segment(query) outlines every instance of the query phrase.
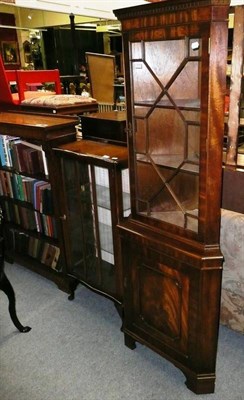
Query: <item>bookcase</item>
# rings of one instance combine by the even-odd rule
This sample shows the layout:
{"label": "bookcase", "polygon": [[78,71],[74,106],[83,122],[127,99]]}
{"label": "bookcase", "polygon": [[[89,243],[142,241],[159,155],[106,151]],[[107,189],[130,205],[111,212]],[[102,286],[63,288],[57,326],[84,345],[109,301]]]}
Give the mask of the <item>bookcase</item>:
{"label": "bookcase", "polygon": [[197,394],[210,393],[214,391],[220,303],[222,259],[219,243],[222,162],[224,123],[224,100],[226,85],[226,68],[229,1],[205,0],[192,1],[178,0],[168,0],[114,11],[117,18],[121,21],[124,51],[131,199],[131,214],[127,220],[118,222],[121,247],[124,291],[124,316],[123,329],[126,346],[134,349],[137,341],[149,347],[170,361],[185,374],[187,387]]}
{"label": "bookcase", "polygon": [[116,226],[120,220],[128,216],[130,212],[130,201],[128,167],[128,153],[126,147],[87,140],[81,140],[61,145],[53,150],[60,161],[60,168],[63,182],[61,203],[65,214],[63,225],[67,263],[67,274],[92,289],[112,299],[121,311],[122,297],[122,282],[121,265]]}
{"label": "bookcase", "polygon": [[74,140],[76,133],[75,127],[78,118],[52,116],[13,112],[1,112],[0,117],[0,203],[4,218],[4,230],[8,245],[6,251],[6,257],[9,261],[14,260],[22,264],[54,281],[63,291],[70,292],[69,286],[71,282],[66,275],[66,266],[64,250],[64,241],[61,226],[62,217],[57,199],[60,199],[60,173],[52,150],[52,146]]}

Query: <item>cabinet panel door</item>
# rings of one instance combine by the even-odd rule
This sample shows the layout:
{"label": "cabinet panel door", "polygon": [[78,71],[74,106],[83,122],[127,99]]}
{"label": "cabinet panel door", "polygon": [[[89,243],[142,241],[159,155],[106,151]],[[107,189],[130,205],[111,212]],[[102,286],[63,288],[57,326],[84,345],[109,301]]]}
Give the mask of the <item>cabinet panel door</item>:
{"label": "cabinet panel door", "polygon": [[125,306],[125,326],[128,324],[129,329],[135,330],[139,333],[141,337],[145,337],[149,334],[153,341],[169,346],[182,353],[187,354],[188,321],[189,317],[189,298],[190,280],[186,270],[182,267],[178,261],[157,252],[149,247],[145,250],[132,249],[133,259],[126,265],[127,284],[130,288],[131,298],[127,296],[126,301],[132,302],[132,310],[126,315],[127,308]]}

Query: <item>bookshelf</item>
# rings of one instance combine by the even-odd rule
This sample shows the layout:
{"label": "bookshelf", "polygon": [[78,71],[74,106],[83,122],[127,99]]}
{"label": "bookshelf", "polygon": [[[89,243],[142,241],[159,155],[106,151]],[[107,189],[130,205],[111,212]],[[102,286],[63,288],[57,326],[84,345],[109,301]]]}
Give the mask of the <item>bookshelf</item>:
{"label": "bookshelf", "polygon": [[66,265],[64,251],[64,242],[62,230],[62,217],[57,199],[60,198],[60,173],[52,150],[53,146],[74,140],[76,133],[75,126],[77,122],[77,118],[59,116],[37,115],[14,112],[1,112],[0,117],[0,202],[4,217],[5,233],[8,240],[8,248],[6,254],[8,260],[15,260],[21,264],[54,281],[60,289],[70,293],[71,280],[66,275]]}

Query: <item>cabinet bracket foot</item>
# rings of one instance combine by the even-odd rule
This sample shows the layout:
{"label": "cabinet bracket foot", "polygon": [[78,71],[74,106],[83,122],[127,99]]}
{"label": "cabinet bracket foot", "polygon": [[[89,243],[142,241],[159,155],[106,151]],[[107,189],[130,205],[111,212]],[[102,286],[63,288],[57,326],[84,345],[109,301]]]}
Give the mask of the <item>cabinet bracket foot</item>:
{"label": "cabinet bracket foot", "polygon": [[124,342],[126,346],[132,350],[134,350],[136,347],[136,343],[134,339],[130,336],[126,334],[124,334]]}
{"label": "cabinet bracket foot", "polygon": [[214,393],[215,385],[215,374],[203,375],[192,375],[184,373],[186,377],[186,379],[185,383],[188,389],[197,394],[209,394]]}

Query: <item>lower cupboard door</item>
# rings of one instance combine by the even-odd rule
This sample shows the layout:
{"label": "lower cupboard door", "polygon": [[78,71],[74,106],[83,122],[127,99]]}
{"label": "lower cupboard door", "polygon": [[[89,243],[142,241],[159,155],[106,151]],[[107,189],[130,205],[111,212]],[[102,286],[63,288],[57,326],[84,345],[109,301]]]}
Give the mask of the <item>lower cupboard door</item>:
{"label": "lower cupboard door", "polygon": [[[132,265],[127,269],[130,269],[129,279],[131,286],[130,294],[125,301],[125,327],[128,326],[129,330],[134,330],[136,334],[147,341],[150,341],[153,346],[160,346],[163,344],[175,350],[185,356],[187,355],[188,339],[189,301],[190,279],[187,271],[187,267],[181,267],[179,262],[168,257],[164,257],[160,254],[149,250],[151,258],[144,255],[134,255]],[[133,305],[131,310],[129,303]],[[126,311],[130,307],[128,315]]]}

